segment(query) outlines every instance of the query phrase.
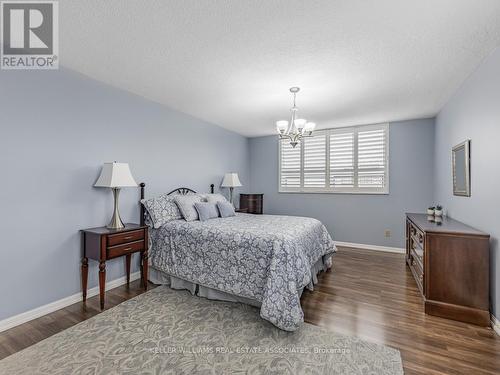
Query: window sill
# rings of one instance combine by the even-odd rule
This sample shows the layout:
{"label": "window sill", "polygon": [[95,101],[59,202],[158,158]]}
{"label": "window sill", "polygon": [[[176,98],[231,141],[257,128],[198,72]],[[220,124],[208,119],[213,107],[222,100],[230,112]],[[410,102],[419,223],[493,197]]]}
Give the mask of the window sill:
{"label": "window sill", "polygon": [[389,191],[308,191],[292,190],[294,191],[286,190],[278,190],[278,193],[283,194],[328,194],[355,195],[389,195]]}

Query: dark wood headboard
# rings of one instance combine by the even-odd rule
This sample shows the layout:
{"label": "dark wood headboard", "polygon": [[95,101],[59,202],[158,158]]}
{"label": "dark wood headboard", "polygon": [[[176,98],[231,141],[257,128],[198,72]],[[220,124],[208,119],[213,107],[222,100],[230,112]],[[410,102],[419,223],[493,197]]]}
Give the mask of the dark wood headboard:
{"label": "dark wood headboard", "polygon": [[[176,194],[185,195],[192,193],[196,193],[196,191],[192,190],[192,189],[184,187],[180,187],[180,188],[175,189],[168,193],[168,195]],[[144,205],[140,202],[140,225],[143,226],[145,225],[145,209]],[[146,184],[143,182],[139,184],[140,188],[140,198],[141,200],[145,199],[145,188]],[[213,195],[214,191],[214,184],[210,184],[210,191]]]}

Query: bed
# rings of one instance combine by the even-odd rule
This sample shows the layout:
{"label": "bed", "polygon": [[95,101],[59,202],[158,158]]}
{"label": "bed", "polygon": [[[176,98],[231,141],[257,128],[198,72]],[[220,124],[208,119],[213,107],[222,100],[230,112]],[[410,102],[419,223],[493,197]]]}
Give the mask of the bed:
{"label": "bed", "polygon": [[[150,227],[149,236],[150,281],[157,284],[166,284],[176,289],[186,289],[202,297],[221,300],[242,302],[260,307],[260,316],[283,330],[295,331],[303,321],[303,313],[300,304],[300,298],[304,288],[313,289],[317,273],[325,271],[332,266],[332,256],[337,250],[323,223],[313,218],[272,215],[257,215],[237,213],[236,216],[200,221],[171,220],[158,228]],[[186,188],[179,188],[168,194],[196,194],[193,190]],[[148,215],[141,205],[143,221],[148,225]],[[144,197],[144,186],[141,184],[141,197]]]}

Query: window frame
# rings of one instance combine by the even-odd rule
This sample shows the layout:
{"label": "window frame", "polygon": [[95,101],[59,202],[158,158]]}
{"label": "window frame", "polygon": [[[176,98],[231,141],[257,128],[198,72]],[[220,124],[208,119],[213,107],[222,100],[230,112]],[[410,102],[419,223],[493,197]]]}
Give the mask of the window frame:
{"label": "window frame", "polygon": [[[281,182],[282,148],[282,140],[278,139],[278,193],[308,193],[331,194],[351,194],[374,195],[388,195],[390,191],[390,128],[389,123],[382,123],[380,124],[361,125],[353,126],[324,129],[315,131],[314,134],[326,134],[326,139],[325,187],[304,187],[304,139],[301,140],[300,149],[300,187],[282,187]],[[326,186],[330,184],[330,134],[335,133],[344,133],[351,132],[355,133],[354,146],[354,166],[355,184],[357,184],[358,172],[358,167],[357,163],[358,155],[358,135],[359,131],[379,130],[381,129],[385,131],[385,172],[385,181],[388,181],[383,188],[363,187],[356,186],[354,187],[334,187]]]}

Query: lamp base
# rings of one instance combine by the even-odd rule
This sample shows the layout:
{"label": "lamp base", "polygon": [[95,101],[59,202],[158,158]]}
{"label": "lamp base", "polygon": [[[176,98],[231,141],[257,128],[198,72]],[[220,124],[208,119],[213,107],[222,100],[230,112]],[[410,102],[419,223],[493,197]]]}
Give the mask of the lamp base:
{"label": "lamp base", "polygon": [[110,222],[106,227],[106,228],[111,229],[122,229],[126,227],[119,217],[115,219],[114,215]]}
{"label": "lamp base", "polygon": [[114,210],[112,218],[110,222],[107,226],[108,229],[121,229],[125,228],[125,226],[122,221],[120,217],[119,210],[119,197],[120,189],[118,188],[112,188],[114,199]]}

